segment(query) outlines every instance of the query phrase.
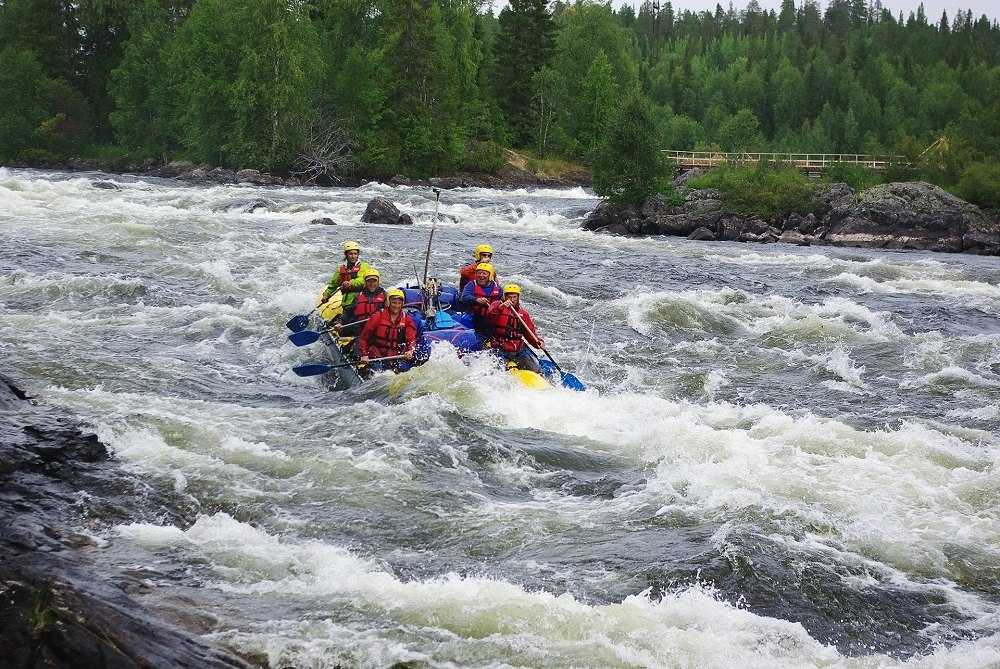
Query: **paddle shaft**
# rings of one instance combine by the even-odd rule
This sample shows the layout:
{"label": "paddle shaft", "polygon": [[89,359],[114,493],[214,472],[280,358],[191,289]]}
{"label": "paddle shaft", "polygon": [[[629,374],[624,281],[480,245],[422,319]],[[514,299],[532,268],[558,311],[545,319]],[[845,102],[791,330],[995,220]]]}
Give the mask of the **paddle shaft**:
{"label": "paddle shaft", "polygon": [[[512,311],[526,332],[531,332],[531,330],[515,308],[511,305],[509,305],[510,310]],[[539,347],[545,354],[555,367],[560,374],[563,374],[562,370],[546,349],[543,347]],[[531,346],[526,336],[522,335],[525,340],[525,342],[529,347]]]}

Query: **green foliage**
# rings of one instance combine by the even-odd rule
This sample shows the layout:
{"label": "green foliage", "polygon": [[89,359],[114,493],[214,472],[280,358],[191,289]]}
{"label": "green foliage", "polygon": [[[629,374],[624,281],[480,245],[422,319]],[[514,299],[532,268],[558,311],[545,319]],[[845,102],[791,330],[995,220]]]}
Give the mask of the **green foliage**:
{"label": "green foliage", "polygon": [[18,158],[52,160],[70,153],[74,147],[89,142],[90,115],[85,99],[63,80],[47,76],[44,68],[32,51],[9,48],[0,51],[0,90],[4,99],[18,103],[0,105],[0,160],[12,160]]}
{"label": "green foliage", "polygon": [[983,207],[994,209],[1000,208],[1000,165],[993,163],[973,163],[964,170],[955,190],[958,195],[968,201]]}
{"label": "green foliage", "polygon": [[300,5],[291,5],[285,0],[200,0],[174,39],[166,62],[173,75],[177,123],[183,145],[194,160],[237,167],[253,165],[268,169],[283,168],[290,163],[314,115],[315,85],[321,75],[323,66],[317,33]]}
{"label": "green foliage", "polygon": [[[0,99],[19,103],[0,107],[0,152],[9,159],[18,155],[67,157],[116,140],[133,156],[179,156],[200,162],[281,170],[288,166],[318,118],[342,127],[357,147],[354,162],[366,173],[422,175],[496,163],[499,145],[533,146],[542,156],[594,161],[620,100],[639,94],[655,106],[655,136],[666,148],[897,154],[916,160],[933,141],[946,136],[949,150],[884,176],[919,177],[956,189],[970,166],[1000,159],[1000,25],[963,11],[951,21],[902,20],[861,0],[838,0],[822,11],[817,3],[783,0],[779,11],[766,11],[755,1],[729,11],[697,12],[644,1],[640,8],[597,0],[510,0],[497,17],[479,0],[0,0],[0,40],[8,66],[0,74]],[[858,183],[868,183],[871,175],[849,174]]]}
{"label": "green foliage", "polygon": [[756,215],[768,220],[794,212],[808,211],[816,186],[806,175],[794,167],[763,163],[752,165],[731,165],[721,166],[689,181],[687,185],[693,188],[713,188],[722,191],[728,204],[735,212],[747,215]]}
{"label": "green foliage", "polygon": [[615,118],[605,140],[596,152],[593,164],[593,185],[596,193],[618,204],[639,204],[652,194],[668,190],[669,186],[667,179],[669,167],[656,140],[655,126],[649,104],[640,95],[632,95],[623,104]]}
{"label": "green foliage", "polygon": [[724,151],[735,152],[753,152],[759,149],[763,142],[758,119],[750,109],[742,109],[725,120],[718,129],[718,143]]}
{"label": "green foliage", "polygon": [[534,126],[531,113],[531,103],[533,88],[533,79],[538,72],[549,64],[551,58],[555,25],[547,6],[547,0],[511,0],[499,15],[499,33],[493,47],[496,58],[495,92],[510,129],[513,141],[519,146],[527,145],[532,139]]}
{"label": "green foliage", "polygon": [[830,167],[824,174],[824,180],[830,183],[846,183],[857,192],[861,191],[884,182],[883,174],[854,164],[844,163],[838,163]]}
{"label": "green foliage", "polygon": [[466,152],[462,162],[461,169],[466,170],[490,173],[498,170],[506,163],[503,147],[493,141],[470,141],[466,147]]}

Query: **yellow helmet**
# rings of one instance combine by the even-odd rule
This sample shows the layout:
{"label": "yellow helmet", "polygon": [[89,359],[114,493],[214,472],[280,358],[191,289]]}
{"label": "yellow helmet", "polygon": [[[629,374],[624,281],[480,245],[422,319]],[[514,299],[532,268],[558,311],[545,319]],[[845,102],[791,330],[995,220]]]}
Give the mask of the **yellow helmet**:
{"label": "yellow helmet", "polygon": [[371,277],[380,278],[380,274],[378,270],[370,267],[364,273],[362,278],[366,280]]}
{"label": "yellow helmet", "polygon": [[386,296],[386,300],[388,301],[392,299],[397,298],[405,301],[405,295],[404,291],[398,288],[394,288],[387,291]]}
{"label": "yellow helmet", "polygon": [[360,245],[355,241],[345,241],[342,246],[344,252],[351,251],[356,251],[360,252]]}
{"label": "yellow helmet", "polygon": [[475,247],[473,255],[477,261],[482,253],[486,253],[493,254],[494,252],[492,246],[488,244],[481,244]]}
{"label": "yellow helmet", "polygon": [[514,294],[521,295],[521,287],[517,284],[511,283],[503,286],[503,294],[505,295],[513,293]]}
{"label": "yellow helmet", "polygon": [[479,263],[476,267],[476,271],[487,271],[491,280],[495,277],[495,270],[494,266],[490,263]]}

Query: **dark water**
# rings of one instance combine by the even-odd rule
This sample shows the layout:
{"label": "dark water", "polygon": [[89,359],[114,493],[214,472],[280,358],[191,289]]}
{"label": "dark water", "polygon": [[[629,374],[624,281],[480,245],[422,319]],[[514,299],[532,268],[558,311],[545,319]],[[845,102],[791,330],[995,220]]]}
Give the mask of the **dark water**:
{"label": "dark water", "polygon": [[[492,242],[502,279],[516,279],[554,357],[593,388],[587,393],[523,390],[485,360],[460,360],[447,349],[407,376],[380,378],[355,392],[334,395],[288,371],[311,352],[288,345],[282,325],[290,314],[307,310],[338,261],[340,242],[354,238],[389,280],[406,281],[421,261],[434,209],[430,192],[407,188],[301,189],[206,188],[114,176],[122,190],[96,190],[87,176],[0,169],[0,354],[15,377],[89,421],[134,474],[153,487],[179,491],[197,511],[191,524],[147,523],[104,528],[107,568],[134,570],[148,579],[143,601],[209,638],[276,667],[383,667],[402,660],[433,667],[861,666],[984,667],[1000,665],[1000,323],[1000,260],[978,257],[602,237],[576,229],[596,200],[581,191],[500,192],[474,189],[444,193],[433,259],[434,272],[451,279],[477,242]],[[413,227],[364,226],[357,220],[374,194],[388,195],[419,222]],[[243,204],[260,196],[272,201],[268,210],[242,214]],[[318,216],[332,217],[336,227],[308,225]]]}

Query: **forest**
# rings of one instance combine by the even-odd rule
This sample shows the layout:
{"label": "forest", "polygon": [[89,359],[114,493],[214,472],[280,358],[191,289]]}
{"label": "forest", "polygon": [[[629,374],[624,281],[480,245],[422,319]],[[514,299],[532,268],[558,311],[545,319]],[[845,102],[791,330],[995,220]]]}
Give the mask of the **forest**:
{"label": "forest", "polygon": [[595,164],[628,113],[639,113],[642,149],[875,153],[902,157],[918,174],[987,206],[1000,206],[1000,24],[970,11],[928,18],[921,6],[906,16],[884,9],[878,0],[784,1],[779,10],[763,10],[757,2],[696,13],[666,1],[617,8],[595,1],[510,0],[498,11],[482,0],[0,0],[0,96],[7,101],[0,110],[0,162],[28,164],[69,158],[185,160],[222,166],[307,174],[332,182],[349,174],[422,176],[499,169],[511,147],[537,158]]}

